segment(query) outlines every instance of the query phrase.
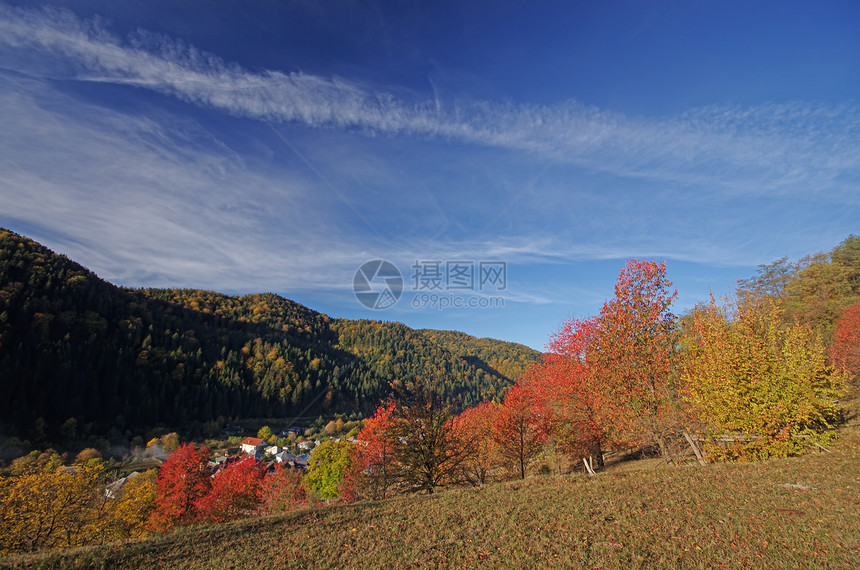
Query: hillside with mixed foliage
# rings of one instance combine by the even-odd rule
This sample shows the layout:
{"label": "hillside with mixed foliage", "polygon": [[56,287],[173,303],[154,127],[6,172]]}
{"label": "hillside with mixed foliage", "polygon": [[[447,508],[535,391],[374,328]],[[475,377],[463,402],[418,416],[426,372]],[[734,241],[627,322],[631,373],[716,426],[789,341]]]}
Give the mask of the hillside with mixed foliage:
{"label": "hillside with mixed foliage", "polygon": [[235,296],[200,290],[130,289],[110,284],[77,263],[11,231],[0,230],[0,389],[4,393],[0,413],[7,434],[50,441],[70,417],[90,433],[143,429],[156,424],[175,426],[226,418],[318,416],[339,413],[369,414],[395,385],[433,378],[441,398],[460,408],[500,396],[526,361],[540,359],[537,352],[517,344],[467,337],[455,343],[438,331],[415,331],[399,323],[334,319],[271,293]]}
{"label": "hillside with mixed foliage", "polygon": [[414,495],[355,504],[306,507],[286,514],[191,527],[145,539],[70,550],[4,556],[0,568],[210,568],[215,567],[270,568],[288,565],[295,568],[421,567],[520,568],[538,565],[565,568],[857,568],[860,545],[857,468],[860,457],[860,435],[854,426],[829,453],[814,453],[803,457],[748,463],[728,463],[667,469],[610,469],[595,478],[582,475],[547,475],[430,495]]}
{"label": "hillside with mixed foliage", "polygon": [[428,329],[419,331],[433,341],[445,347],[450,351],[473,363],[477,366],[489,366],[489,371],[497,373],[509,378],[520,378],[531,364],[535,362],[535,350],[523,345],[508,342],[506,352],[499,351],[497,347],[499,341],[488,338],[477,338],[458,331],[444,331]]}

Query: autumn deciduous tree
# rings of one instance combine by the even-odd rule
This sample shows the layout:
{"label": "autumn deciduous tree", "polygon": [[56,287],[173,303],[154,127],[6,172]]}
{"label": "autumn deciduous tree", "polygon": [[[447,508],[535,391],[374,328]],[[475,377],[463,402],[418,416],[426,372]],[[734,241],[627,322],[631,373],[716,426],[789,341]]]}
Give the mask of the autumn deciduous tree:
{"label": "autumn deciduous tree", "polygon": [[501,461],[499,447],[493,436],[498,419],[500,407],[498,403],[490,401],[474,406],[465,410],[454,419],[453,427],[459,439],[463,442],[468,452],[463,462],[462,467],[465,480],[473,485],[480,486],[487,481],[490,473]]}
{"label": "autumn deciduous tree", "polygon": [[265,465],[252,457],[247,457],[231,464],[219,472],[212,478],[211,487],[208,493],[194,502],[197,519],[206,522],[222,522],[256,514],[261,507],[262,484],[265,473]]}
{"label": "autumn deciduous tree", "polygon": [[262,487],[262,511],[267,514],[273,514],[287,512],[307,504],[307,493],[304,483],[302,470],[286,468],[277,463],[273,472],[267,473],[263,480]]}
{"label": "autumn deciduous tree", "polygon": [[310,489],[318,496],[323,499],[333,499],[339,497],[341,485],[350,469],[352,444],[342,440],[338,441],[329,440],[322,443],[314,448],[309,457],[306,481]]}
{"label": "autumn deciduous tree", "polygon": [[211,480],[207,470],[208,447],[197,448],[194,444],[187,443],[181,445],[171,454],[160,468],[156,484],[157,490],[154,509],[150,516],[149,525],[152,530],[161,531],[167,530],[178,524],[188,524],[195,520],[194,504],[208,493],[211,487]]}
{"label": "autumn deciduous tree", "polygon": [[798,270],[795,276],[786,286],[786,315],[790,317],[789,322],[797,320],[819,330],[826,341],[830,341],[833,331],[833,325],[844,308],[852,303],[860,292],[860,236],[851,236],[829,253],[821,253],[801,259],[797,264]]}
{"label": "autumn deciduous tree", "polygon": [[99,451],[93,448],[85,448],[77,454],[74,460],[73,464],[85,464],[89,461],[95,459],[101,459],[102,455]]}
{"label": "autumn deciduous tree", "polygon": [[399,478],[406,490],[433,492],[438,486],[457,480],[461,465],[470,452],[467,443],[460,440],[453,426],[453,413],[450,407],[442,403],[439,396],[426,387],[418,386],[399,396],[392,414],[392,438],[398,442]]}
{"label": "autumn deciduous tree", "polygon": [[171,453],[175,451],[179,447],[180,443],[180,439],[178,433],[174,432],[169,433],[164,435],[159,439],[162,449],[165,453]]}
{"label": "autumn deciduous tree", "polygon": [[276,435],[274,434],[269,426],[263,426],[258,430],[257,437],[258,438],[270,444],[274,444],[277,439]]}
{"label": "autumn deciduous tree", "polygon": [[526,468],[540,451],[543,444],[546,440],[546,425],[534,404],[532,398],[522,383],[518,383],[508,389],[503,403],[499,409],[493,434],[494,441],[498,447],[500,455],[508,468],[521,478],[525,478]]}
{"label": "autumn deciduous tree", "polygon": [[46,472],[50,472],[63,465],[63,457],[51,448],[43,452],[35,450],[26,455],[13,460],[11,466],[11,471],[12,475],[17,476],[31,473]]}
{"label": "autumn deciduous tree", "polygon": [[600,385],[606,388],[607,397],[617,405],[614,420],[617,429],[627,438],[634,439],[638,437],[657,444],[664,459],[671,462],[670,438],[677,429],[677,406],[676,383],[674,366],[677,354],[677,322],[671,311],[672,304],[677,295],[666,275],[665,263],[635,260],[629,260],[622,270],[616,285],[614,298],[604,304],[600,312],[594,337],[593,370]]}
{"label": "autumn deciduous tree", "polygon": [[844,309],[835,325],[833,340],[830,349],[830,357],[833,365],[847,374],[849,378],[856,382],[860,376],[860,301]]}
{"label": "autumn deciduous tree", "polygon": [[92,461],[73,467],[65,467],[46,462],[17,476],[0,478],[0,551],[27,552],[43,548],[77,546],[102,543],[105,537],[107,499],[103,491],[105,476],[104,464],[99,461]]}
{"label": "autumn deciduous tree", "polygon": [[558,446],[574,459],[596,457],[598,467],[603,465],[603,452],[608,443],[613,442],[614,422],[619,413],[618,407],[609,395],[607,387],[600,384],[600,380],[606,378],[596,374],[596,349],[595,340],[598,324],[597,318],[579,320],[574,318],[567,322],[551,338],[548,351],[541,362],[531,367],[526,377],[536,403],[543,411],[551,434]]}
{"label": "autumn deciduous tree", "polygon": [[798,266],[790,261],[787,256],[768,264],[759,265],[755,277],[739,280],[738,285],[738,295],[741,300],[754,297],[767,296],[779,299],[784,297],[787,287],[796,277]]}
{"label": "autumn deciduous tree", "polygon": [[366,497],[376,500],[385,499],[396,480],[399,456],[398,449],[398,441],[394,439],[393,430],[394,423],[392,415],[395,408],[395,402],[391,400],[379,406],[373,416],[367,419],[357,436],[359,443],[352,448],[351,468],[346,478],[342,491],[342,497],[347,500],[354,500],[360,497]]}
{"label": "autumn deciduous tree", "polygon": [[108,503],[108,515],[109,519],[108,532],[108,539],[135,538],[144,536],[148,533],[147,528],[147,521],[155,505],[157,473],[154,469],[129,477],[126,483],[122,487],[115,499]]}
{"label": "autumn deciduous tree", "polygon": [[394,488],[404,491],[425,491],[432,494],[438,486],[461,480],[463,464],[472,453],[474,440],[462,438],[463,432],[455,428],[455,419],[450,406],[444,405],[437,394],[425,386],[399,387],[398,397],[380,406],[372,418],[368,419],[358,436],[359,443],[352,450],[352,465],[342,488],[344,499],[367,497],[377,499],[385,498]]}
{"label": "autumn deciduous tree", "polygon": [[840,413],[833,400],[842,378],[827,366],[825,348],[820,333],[807,324],[784,325],[783,309],[778,301],[765,297],[735,305],[727,300],[721,307],[712,297],[709,305],[697,307],[689,319],[685,336],[682,375],[684,395],[700,416],[710,427],[712,435],[738,434],[740,441],[730,450],[729,457],[748,458],[789,455],[800,451],[803,442],[790,436],[801,435],[813,438],[833,428]]}

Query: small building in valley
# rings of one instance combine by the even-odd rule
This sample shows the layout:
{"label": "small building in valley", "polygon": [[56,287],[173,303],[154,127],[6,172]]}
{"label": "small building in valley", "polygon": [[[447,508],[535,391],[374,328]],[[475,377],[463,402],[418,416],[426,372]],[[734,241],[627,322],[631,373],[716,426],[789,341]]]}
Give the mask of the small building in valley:
{"label": "small building in valley", "polygon": [[265,447],[265,442],[261,439],[252,437],[248,437],[240,443],[240,447],[241,451],[249,455],[254,455]]}

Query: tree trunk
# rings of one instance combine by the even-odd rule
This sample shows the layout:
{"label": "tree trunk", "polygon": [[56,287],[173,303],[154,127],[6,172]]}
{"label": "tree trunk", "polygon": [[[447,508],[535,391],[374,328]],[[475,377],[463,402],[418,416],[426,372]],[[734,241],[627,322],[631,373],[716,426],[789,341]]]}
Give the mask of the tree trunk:
{"label": "tree trunk", "polygon": [[596,458],[597,468],[601,469],[605,466],[603,454],[600,443],[598,443],[591,451],[593,456]]}
{"label": "tree trunk", "polygon": [[663,460],[668,464],[673,463],[673,458],[665,437],[661,434],[655,436],[655,439],[660,449]]}

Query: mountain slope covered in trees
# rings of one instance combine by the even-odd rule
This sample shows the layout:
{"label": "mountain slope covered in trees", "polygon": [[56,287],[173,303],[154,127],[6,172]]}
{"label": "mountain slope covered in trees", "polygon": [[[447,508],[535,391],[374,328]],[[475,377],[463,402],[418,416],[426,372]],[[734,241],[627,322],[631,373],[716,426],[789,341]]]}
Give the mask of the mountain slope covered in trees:
{"label": "mountain slope covered in trees", "polygon": [[435,380],[436,390],[447,402],[463,407],[500,396],[527,364],[539,358],[539,353],[521,345],[439,331],[416,331],[398,323],[334,319],[271,293],[237,296],[190,289],[127,289],[108,283],[85,268],[27,238],[0,229],[0,389],[5,396],[0,403],[0,417],[8,434],[49,438],[70,417],[98,432],[112,426],[120,430],[145,428],[159,423],[174,426],[223,418],[312,416],[339,413],[368,414],[390,391],[392,386],[422,380]]}

